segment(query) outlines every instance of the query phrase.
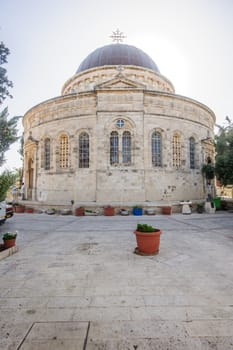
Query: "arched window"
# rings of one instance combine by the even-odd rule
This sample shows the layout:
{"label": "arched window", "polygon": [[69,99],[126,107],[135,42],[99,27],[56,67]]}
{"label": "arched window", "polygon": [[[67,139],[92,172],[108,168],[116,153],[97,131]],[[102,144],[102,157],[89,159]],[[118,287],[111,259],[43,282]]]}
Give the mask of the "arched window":
{"label": "arched window", "polygon": [[192,137],[190,137],[189,142],[189,146],[190,162],[190,167],[191,169],[195,169],[195,139]]}
{"label": "arched window", "polygon": [[130,164],[131,162],[131,135],[129,131],[125,131],[123,132],[122,143],[122,160],[123,164]]}
{"label": "arched window", "polygon": [[177,168],[180,168],[181,164],[181,144],[180,135],[178,134],[174,134],[173,139],[172,147],[173,151],[173,166]]}
{"label": "arched window", "polygon": [[66,135],[61,135],[60,137],[59,154],[59,160],[60,168],[68,168],[69,164],[69,147],[68,136]]}
{"label": "arched window", "polygon": [[28,162],[28,185],[29,189],[32,189],[33,187],[34,170],[33,165],[33,160],[31,157]]}
{"label": "arched window", "polygon": [[152,165],[156,167],[160,167],[162,166],[161,141],[161,134],[158,132],[154,132],[152,135],[152,140],[151,138],[152,144]]}
{"label": "arched window", "polygon": [[50,139],[48,138],[46,138],[44,142],[44,168],[45,170],[49,170],[50,168],[50,146],[51,148],[50,143]]}
{"label": "arched window", "polygon": [[79,139],[79,168],[89,168],[89,135],[86,133],[84,132],[80,134]]}
{"label": "arched window", "polygon": [[118,164],[119,162],[119,139],[118,132],[116,131],[112,131],[110,137],[110,163],[111,165]]}

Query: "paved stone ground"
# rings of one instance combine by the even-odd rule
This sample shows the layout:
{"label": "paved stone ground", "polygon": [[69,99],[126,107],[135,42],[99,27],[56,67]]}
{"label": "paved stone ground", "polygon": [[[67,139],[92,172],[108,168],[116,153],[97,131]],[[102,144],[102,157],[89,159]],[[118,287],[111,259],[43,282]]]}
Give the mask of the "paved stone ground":
{"label": "paved stone ground", "polygon": [[[0,227],[1,232],[18,229],[19,233],[18,240],[19,251],[0,262],[0,349],[7,350],[150,350],[156,349],[165,350],[233,350],[233,214],[225,212],[218,212],[214,214],[200,214],[163,216],[123,217],[119,216],[109,217],[100,216],[96,217],[52,216],[44,214],[17,214]],[[153,257],[138,256],[133,253],[136,243],[133,231],[138,222],[151,224],[162,229],[160,253]]]}

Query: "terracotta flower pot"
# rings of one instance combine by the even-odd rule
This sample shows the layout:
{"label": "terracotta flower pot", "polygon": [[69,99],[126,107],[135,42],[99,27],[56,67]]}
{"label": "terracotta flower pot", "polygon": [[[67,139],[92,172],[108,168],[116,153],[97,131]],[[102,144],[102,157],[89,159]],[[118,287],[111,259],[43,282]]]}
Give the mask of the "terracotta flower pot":
{"label": "terracotta flower pot", "polygon": [[161,232],[160,230],[152,232],[140,232],[136,230],[134,232],[136,236],[137,243],[137,247],[139,254],[141,253],[147,255],[153,255],[158,253],[159,252],[160,242],[160,238]]}
{"label": "terracotta flower pot", "polygon": [[25,207],[25,212],[28,213],[33,213],[34,212],[34,208],[28,208],[30,207],[26,208]]}
{"label": "terracotta flower pot", "polygon": [[105,207],[104,210],[104,215],[107,216],[114,216],[115,214],[115,208],[113,207]]}
{"label": "terracotta flower pot", "polygon": [[15,246],[16,238],[11,239],[3,240],[4,242],[4,248],[7,248],[5,249],[10,248],[14,246]]}
{"label": "terracotta flower pot", "polygon": [[170,206],[164,206],[166,207],[162,207],[162,213],[166,215],[171,215],[172,213],[172,207]]}
{"label": "terracotta flower pot", "polygon": [[25,206],[21,205],[16,205],[15,208],[15,212],[18,213],[24,213],[25,209]]}
{"label": "terracotta flower pot", "polygon": [[85,209],[82,207],[78,207],[80,208],[76,208],[75,213],[76,216],[84,216],[85,214]]}

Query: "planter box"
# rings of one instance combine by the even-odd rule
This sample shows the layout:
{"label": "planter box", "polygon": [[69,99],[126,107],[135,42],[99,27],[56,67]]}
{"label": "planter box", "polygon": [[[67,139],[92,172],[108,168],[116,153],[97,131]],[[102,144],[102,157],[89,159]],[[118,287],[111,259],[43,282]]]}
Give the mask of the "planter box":
{"label": "planter box", "polygon": [[20,205],[16,205],[14,208],[16,213],[24,213],[25,209],[25,206]]}
{"label": "planter box", "polygon": [[70,215],[71,214],[71,210],[66,208],[62,209],[61,209],[60,213],[62,214],[60,215]]}
{"label": "planter box", "polygon": [[172,213],[172,207],[170,206],[166,206],[162,207],[162,214],[167,215],[171,215]]}
{"label": "planter box", "polygon": [[27,207],[29,208],[25,208],[25,212],[28,213],[33,213],[34,212],[34,208],[33,208]]}
{"label": "planter box", "polygon": [[120,213],[120,215],[124,216],[128,216],[129,215],[129,211],[127,210],[122,210],[121,208]]}
{"label": "planter box", "polygon": [[107,216],[114,216],[115,214],[115,208],[113,207],[105,207],[104,210],[104,215]]}
{"label": "planter box", "polygon": [[97,216],[98,214],[98,212],[96,211],[85,211],[85,214],[83,215],[88,216]]}
{"label": "planter box", "polygon": [[143,214],[143,209],[141,208],[133,208],[133,215],[138,216],[144,215]]}
{"label": "planter box", "polygon": [[47,209],[46,212],[48,215],[53,215],[57,212],[53,209]]}
{"label": "planter box", "polygon": [[155,210],[153,209],[147,209],[146,212],[147,215],[155,215]]}
{"label": "planter box", "polygon": [[10,248],[5,249],[4,247],[3,249],[3,245],[0,244],[0,261],[17,252],[18,251],[18,247],[16,245]]}
{"label": "planter box", "polygon": [[85,209],[82,207],[78,207],[80,208],[76,208],[75,213],[76,216],[84,216],[85,214]]}

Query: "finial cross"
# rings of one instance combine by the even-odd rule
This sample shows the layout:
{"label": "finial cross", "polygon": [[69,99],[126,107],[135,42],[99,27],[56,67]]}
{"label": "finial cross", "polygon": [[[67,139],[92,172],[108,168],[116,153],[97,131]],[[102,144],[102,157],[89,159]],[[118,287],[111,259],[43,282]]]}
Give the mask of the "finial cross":
{"label": "finial cross", "polygon": [[123,36],[124,33],[119,31],[119,29],[115,30],[117,31],[113,31],[113,34],[110,36],[113,40],[113,42],[118,42],[116,43],[123,42],[123,39],[127,37],[124,35]]}

